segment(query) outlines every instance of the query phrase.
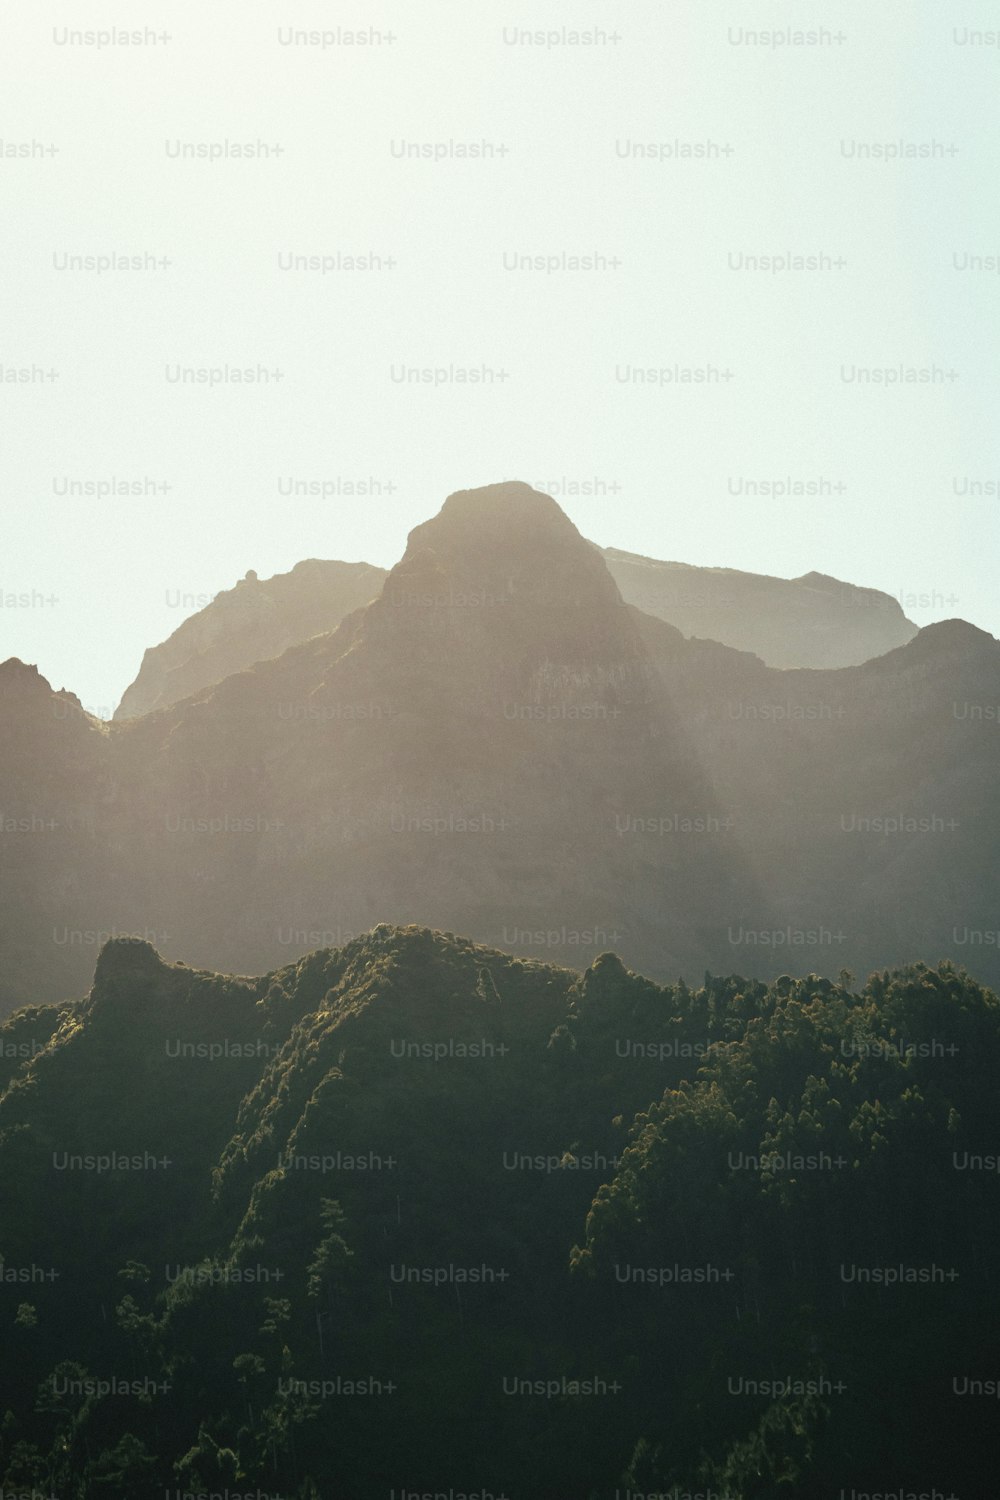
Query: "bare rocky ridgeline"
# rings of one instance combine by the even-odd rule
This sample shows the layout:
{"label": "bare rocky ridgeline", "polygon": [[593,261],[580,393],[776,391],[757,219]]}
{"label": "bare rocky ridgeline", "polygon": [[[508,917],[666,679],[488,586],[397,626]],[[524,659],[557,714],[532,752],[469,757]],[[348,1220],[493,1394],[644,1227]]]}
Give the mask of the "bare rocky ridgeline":
{"label": "bare rocky ridgeline", "polygon": [[[685,635],[715,640],[758,655],[769,665],[780,667],[836,667],[857,664],[906,643],[917,632],[896,599],[878,590],[862,589],[815,572],[791,581],[724,568],[705,568],[647,558],[609,547],[601,552],[625,602],[678,627]],[[262,581],[253,573],[184,620],[166,641],[146,650],[138,676],[125,693],[114,717],[124,719],[168,706],[315,635],[334,630],[348,613],[372,600],[381,590],[387,571],[369,564],[307,559],[288,572]]]}
{"label": "bare rocky ridgeline", "polygon": [[517,483],[453,494],[436,517],[412,531],[405,555],[368,604],[350,611],[333,632],[318,633],[157,711],[103,725],[19,661],[0,666],[0,870],[8,896],[2,915],[2,1008],[84,993],[105,937],[138,933],[168,957],[231,973],[264,972],[314,948],[336,946],[381,922],[422,924],[559,964],[583,967],[601,950],[616,949],[633,968],[660,978],[739,972],[763,976],[953,958],[992,983],[1000,977],[994,900],[1000,807],[995,713],[1000,700],[1000,643],[963,621],[942,622],[873,660],[836,670],[776,669],[749,652],[696,638],[625,603],[605,560],[549,497]]}
{"label": "bare rocky ridgeline", "polygon": [[211,603],[187,618],[167,640],[146,650],[138,676],[126,691],[114,717],[129,719],[182,700],[261,660],[279,655],[291,645],[335,628],[346,614],[370,601],[381,589],[386,571],[366,564],[309,559],[299,563],[291,572],[262,581],[251,573],[233,588],[218,593]]}
{"label": "bare rocky ridgeline", "polygon": [[678,627],[685,636],[715,640],[757,655],[770,666],[834,668],[859,664],[905,644],[917,633],[917,627],[906,617],[898,600],[880,590],[861,588],[814,571],[792,580],[722,568],[696,567],[687,564],[655,560],[608,547],[602,554],[626,601]]}

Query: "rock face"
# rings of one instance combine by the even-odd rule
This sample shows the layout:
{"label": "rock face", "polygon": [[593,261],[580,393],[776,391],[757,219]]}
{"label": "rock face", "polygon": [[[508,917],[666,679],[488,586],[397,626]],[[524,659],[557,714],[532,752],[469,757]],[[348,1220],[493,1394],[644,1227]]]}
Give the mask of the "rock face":
{"label": "rock face", "polygon": [[252,569],[234,588],[220,592],[208,606],[186,619],[165,642],[146,650],[138,677],[125,692],[114,718],[126,719],[172,705],[261,660],[278,656],[289,646],[335,628],[343,617],[372,599],[381,589],[385,571],[365,563],[348,563],[310,559],[299,563],[292,571],[261,582]]}
{"label": "rock face", "polygon": [[103,726],[19,662],[0,668],[0,804],[12,831],[3,835],[3,1005],[62,998],[85,989],[102,939],[132,933],[167,954],[215,969],[258,973],[320,946],[335,946],[382,921],[423,924],[553,962],[582,967],[604,948],[657,977],[738,971],[761,976],[954,957],[988,979],[1000,978],[994,896],[1000,815],[996,712],[1000,697],[1000,643],[958,620],[926,629],[905,646],[862,665],[833,671],[772,669],[754,655],[700,639],[626,605],[603,559],[550,498],[511,483],[451,495],[436,518],[416,528],[378,597],[339,625],[157,713]]}
{"label": "rock face", "polygon": [[898,601],[879,590],[860,588],[814,571],[790,580],[723,568],[694,567],[687,564],[655,560],[611,548],[602,550],[609,569],[627,602],[678,627],[684,635],[714,640],[756,654],[770,666],[834,668],[859,664],[904,644],[915,636],[918,628],[906,617]]}
{"label": "rock face", "polygon": [[228,679],[199,699],[125,725],[112,738],[117,802],[109,818],[124,850],[142,829],[143,852],[130,879],[128,930],[144,931],[154,910],[168,930],[199,937],[191,951],[196,962],[242,969],[367,928],[391,915],[565,958],[596,952],[629,923],[649,932],[671,911],[670,962],[690,965],[703,948],[697,929],[709,896],[740,882],[741,859],[731,840],[666,840],[640,851],[620,836],[619,825],[652,800],[705,819],[717,809],[662,689],[635,616],[623,604],[603,562],[552,500],[521,484],[453,494],[435,519],[415,529],[378,599],[337,629]]}
{"label": "rock face", "polygon": [[[653,560],[613,549],[603,549],[602,556],[625,601],[678,627],[686,635],[716,640],[759,655],[768,665],[834,667],[857,664],[906,643],[917,631],[893,598],[878,591],[858,588],[814,572],[795,580]],[[234,588],[220,592],[206,607],[186,619],[167,640],[145,652],[140,672],[123,696],[114,718],[121,721],[169,706],[308,639],[334,630],[345,616],[378,596],[387,574],[375,565],[308,559],[289,572],[261,581],[252,570]]]}

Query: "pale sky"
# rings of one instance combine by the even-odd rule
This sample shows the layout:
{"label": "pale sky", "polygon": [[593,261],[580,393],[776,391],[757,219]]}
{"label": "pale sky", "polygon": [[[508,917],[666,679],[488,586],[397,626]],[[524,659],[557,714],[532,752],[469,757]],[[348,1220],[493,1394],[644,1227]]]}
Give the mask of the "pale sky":
{"label": "pale sky", "polygon": [[[181,623],[178,595],[212,595],[254,567],[263,578],[309,556],[393,564],[409,532],[456,489],[516,477],[550,490],[592,540],[658,557],[793,576],[814,569],[894,593],[918,624],[958,615],[1000,634],[997,561],[1000,244],[1000,15],[986,0],[664,1],[323,4],[321,0],[149,0],[149,4],[8,0],[0,16],[0,256],[2,265],[0,659],[17,654],[106,716],[138,669],[142,653]],[[176,383],[176,368],[280,370],[266,385]],[[183,145],[263,142],[280,155],[192,161]],[[750,496],[745,482],[788,479],[840,486],[821,496]],[[67,256],[150,257],[170,265],[103,272],[67,268]],[[411,159],[404,148],[489,142],[489,158]],[[71,483],[151,481],[151,493],[114,497],[63,493]],[[823,269],[748,270],[742,256],[824,256]],[[929,371],[927,384],[859,384],[856,371]],[[138,32],[139,46],[73,40],[102,28]],[[674,369],[732,371],[717,383],[677,385]],[[294,479],[326,482],[326,496],[282,495]],[[458,384],[454,370],[507,372],[491,384]],[[294,256],[328,257],[329,272],[282,268]],[[443,369],[439,385],[400,380],[402,369]],[[556,270],[511,269],[517,257],[555,257]],[[384,492],[359,501],[342,490],[372,477]],[[375,254],[383,268],[347,270],[343,258]],[[636,384],[635,369],[663,371],[662,383]],[[598,494],[569,496],[562,487],[592,481]],[[327,46],[295,41],[327,29]],[[709,158],[676,154],[711,142]]]}

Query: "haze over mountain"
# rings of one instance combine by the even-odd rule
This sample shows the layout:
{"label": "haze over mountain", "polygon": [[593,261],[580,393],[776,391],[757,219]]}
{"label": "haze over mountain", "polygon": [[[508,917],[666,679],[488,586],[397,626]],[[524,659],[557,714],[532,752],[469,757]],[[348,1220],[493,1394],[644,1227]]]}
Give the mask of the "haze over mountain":
{"label": "haze over mountain", "polygon": [[908,642],[917,632],[917,626],[907,619],[898,600],[879,590],[861,588],[814,571],[792,580],[720,568],[710,568],[657,560],[606,547],[602,552],[625,600],[679,628],[684,635],[715,640],[755,654],[770,666],[834,668],[859,664]]}
{"label": "haze over mountain", "polygon": [[581,964],[607,946],[658,978],[738,969],[761,976],[943,958],[969,959],[987,979],[998,974],[995,901],[1000,802],[994,709],[1000,698],[1000,643],[960,621],[927,628],[906,645],[863,665],[831,671],[781,671],[725,645],[696,639],[625,604],[605,561],[549,497],[515,483],[453,494],[435,518],[416,529],[378,596],[337,626],[155,713],[103,725],[19,661],[0,667],[4,879],[4,1006],[82,993],[102,933],[145,933],[167,952],[216,969],[259,971],[387,920],[431,925],[513,950]]}
{"label": "haze over mountain", "polygon": [[[957,1495],[987,1492],[989,1415],[974,1397],[995,1377],[998,1211],[994,1183],[1000,1017],[997,889],[1000,642],[960,620],[946,621],[857,666],[787,669],[683,630],[625,601],[607,561],[546,494],[511,483],[451,494],[384,579],[316,563],[263,586],[250,578],[148,656],[131,701],[163,705],[104,723],[15,658],[0,665],[0,1007],[23,1007],[0,1027],[0,1321],[11,1355],[0,1370],[0,1492],[72,1495],[283,1494],[290,1500],[365,1500],[374,1493],[522,1496],[709,1493],[747,1500],[887,1491],[923,1493],[940,1465]],[[325,632],[326,582],[336,611],[376,587]]]}
{"label": "haze over mountain", "polygon": [[[907,642],[917,631],[891,596],[814,574],[794,580],[659,561],[605,547],[600,550],[625,601],[680,628],[684,634],[717,640],[757,654],[770,665],[834,667],[859,663]],[[368,564],[309,559],[265,581],[251,574],[186,618],[167,640],[145,651],[140,672],[123,696],[114,717],[122,720],[169,705],[314,635],[332,631],[351,610],[377,596],[387,571]]]}
{"label": "haze over mountain", "polygon": [[996,172],[1000,5],[884,4],[359,5],[62,3],[43,16],[14,0],[0,16],[3,325],[0,594],[0,1500],[1000,1500],[1000,608],[994,540],[999,497]]}
{"label": "haze over mountain", "polygon": [[310,558],[297,564],[293,571],[261,581],[251,572],[233,588],[219,592],[210,603],[185,620],[167,640],[145,652],[138,676],[124,694],[114,718],[130,718],[177,702],[260,660],[281,654],[287,647],[335,628],[346,614],[373,598],[380,591],[386,571],[364,563],[325,562]]}

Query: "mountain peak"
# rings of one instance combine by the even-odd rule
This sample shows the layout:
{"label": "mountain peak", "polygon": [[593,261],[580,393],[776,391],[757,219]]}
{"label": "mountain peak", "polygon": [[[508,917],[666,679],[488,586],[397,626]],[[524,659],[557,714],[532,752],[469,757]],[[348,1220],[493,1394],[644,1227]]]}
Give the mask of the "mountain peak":
{"label": "mountain peak", "polygon": [[998,644],[995,638],[987,632],[960,618],[953,618],[931,623],[923,627],[904,649],[911,659],[927,659],[956,652],[963,653],[990,649]]}
{"label": "mountain peak", "polygon": [[511,480],[452,492],[446,499],[440,515],[501,515],[508,519],[532,519],[546,515],[568,521],[560,506],[552,497],[523,481]]}
{"label": "mountain peak", "polygon": [[157,977],[166,966],[155,948],[145,939],[124,936],[109,939],[100,950],[95,970],[94,983],[97,987],[111,979],[136,979]]}
{"label": "mountain peak", "polygon": [[451,493],[437,515],[410,531],[405,555],[386,581],[386,593],[392,598],[403,578],[410,579],[415,558],[427,554],[421,565],[448,584],[447,596],[450,600],[458,590],[465,597],[480,596],[519,607],[620,606],[621,597],[602,557],[583,537],[555,500],[522,481],[508,481]]}
{"label": "mountain peak", "polygon": [[16,700],[22,710],[49,713],[53,699],[64,700],[69,706],[65,714],[60,716],[69,717],[75,709],[81,719],[85,717],[79,697],[65,689],[56,690],[35,664],[29,664],[16,657],[11,657],[0,663],[0,698]]}
{"label": "mountain peak", "polygon": [[50,692],[52,687],[39,671],[37,665],[24,663],[21,659],[12,656],[0,663],[0,685],[4,686],[35,687],[40,686]]}
{"label": "mountain peak", "polygon": [[488,549],[498,543],[526,542],[545,534],[564,542],[575,537],[586,546],[570,519],[552,497],[521,481],[506,481],[475,488],[456,491],[448,496],[437,515],[414,528],[409,534],[407,552],[425,546],[467,551]]}

